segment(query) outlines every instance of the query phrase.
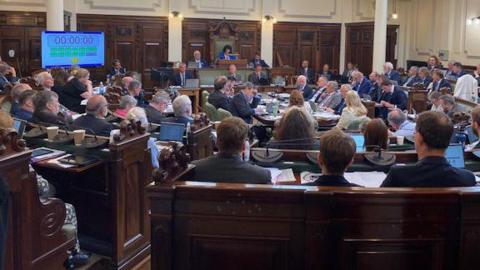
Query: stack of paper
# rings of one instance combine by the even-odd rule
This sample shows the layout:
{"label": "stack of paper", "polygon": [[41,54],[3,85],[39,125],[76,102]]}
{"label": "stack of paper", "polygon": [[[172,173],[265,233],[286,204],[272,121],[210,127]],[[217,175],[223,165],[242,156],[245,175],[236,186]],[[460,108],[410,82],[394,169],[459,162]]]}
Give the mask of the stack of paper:
{"label": "stack of paper", "polygon": [[277,168],[266,168],[270,171],[271,175],[271,179],[272,183],[277,184],[288,183],[295,182],[296,180],[292,169],[287,169],[281,170]]}

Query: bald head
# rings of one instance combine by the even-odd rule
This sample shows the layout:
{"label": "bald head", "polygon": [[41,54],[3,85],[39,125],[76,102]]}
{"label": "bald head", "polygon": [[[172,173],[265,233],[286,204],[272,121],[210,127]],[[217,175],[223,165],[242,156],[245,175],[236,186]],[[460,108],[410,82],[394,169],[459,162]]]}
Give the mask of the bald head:
{"label": "bald head", "polygon": [[128,89],[130,82],[134,80],[134,78],[129,76],[126,76],[122,78],[122,83],[124,87],[124,88]]}
{"label": "bald head", "polygon": [[97,96],[92,96],[88,101],[86,107],[86,113],[100,117],[105,117],[105,116],[107,112],[107,108],[108,104],[105,98],[106,97],[104,97],[100,95],[95,95]]}

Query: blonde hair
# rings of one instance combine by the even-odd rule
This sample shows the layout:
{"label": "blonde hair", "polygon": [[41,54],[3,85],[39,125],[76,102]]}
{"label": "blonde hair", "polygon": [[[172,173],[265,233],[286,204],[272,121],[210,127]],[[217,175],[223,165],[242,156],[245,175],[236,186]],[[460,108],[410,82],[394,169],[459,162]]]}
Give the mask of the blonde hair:
{"label": "blonde hair", "polygon": [[351,90],[347,92],[345,99],[346,107],[345,109],[353,113],[357,116],[362,116],[367,114],[367,110],[365,106],[362,104],[361,100],[356,91]]}
{"label": "blonde hair", "polygon": [[89,72],[88,70],[83,68],[79,68],[75,73],[76,74],[72,74],[75,78],[80,79],[88,77],[90,73]]}

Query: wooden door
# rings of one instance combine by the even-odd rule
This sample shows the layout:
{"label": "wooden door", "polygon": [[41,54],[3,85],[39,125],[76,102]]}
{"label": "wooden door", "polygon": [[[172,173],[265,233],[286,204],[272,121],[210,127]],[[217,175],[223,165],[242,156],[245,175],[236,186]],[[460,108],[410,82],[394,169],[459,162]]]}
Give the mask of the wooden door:
{"label": "wooden door", "polygon": [[164,62],[167,57],[166,50],[167,43],[164,41],[168,39],[167,28],[169,27],[164,23],[151,23],[149,24],[139,24],[138,27],[141,32],[140,37],[140,46],[139,50],[140,56],[138,66],[142,74],[143,80],[144,88],[153,88],[154,84],[150,79],[151,69],[153,67],[158,67]]}

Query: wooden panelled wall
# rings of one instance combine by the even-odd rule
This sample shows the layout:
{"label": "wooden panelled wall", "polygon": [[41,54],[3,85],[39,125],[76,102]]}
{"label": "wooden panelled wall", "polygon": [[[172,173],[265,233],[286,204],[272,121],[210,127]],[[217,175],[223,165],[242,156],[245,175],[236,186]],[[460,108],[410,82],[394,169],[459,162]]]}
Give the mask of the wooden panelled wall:
{"label": "wooden panelled wall", "polygon": [[[182,52],[182,60],[186,62],[192,59],[194,50],[198,50],[202,53],[202,57],[207,59],[210,64],[212,58],[216,57],[218,52],[210,52],[211,45],[210,42],[209,29],[217,25],[222,20],[206,19],[184,18],[182,25],[182,41],[183,45]],[[256,52],[260,51],[261,31],[261,23],[258,21],[242,21],[228,20],[232,25],[236,26],[238,35],[237,47],[240,58],[249,60],[254,58]]]}
{"label": "wooden panelled wall", "polygon": [[[346,24],[346,51],[345,64],[348,62],[358,65],[359,70],[367,75],[372,71],[373,51],[374,23],[372,22],[368,22],[366,23],[356,23]],[[396,68],[397,60],[395,57],[395,50],[397,42],[397,33],[398,25],[388,25],[387,29],[386,52],[386,61],[392,62]]]}
{"label": "wooden panelled wall", "polygon": [[77,14],[77,27],[78,31],[98,31],[105,32],[105,68],[100,68],[92,71],[92,76],[97,80],[104,80],[107,71],[111,66],[112,59],[120,59],[123,64],[128,70],[141,72],[143,83],[145,88],[149,88],[153,87],[150,77],[151,68],[160,66],[162,62],[166,62],[168,57],[168,19],[163,17],[113,16]]}
{"label": "wooden panelled wall", "polygon": [[302,59],[310,61],[310,66],[318,72],[324,64],[329,64],[332,69],[338,70],[339,66],[341,33],[341,24],[322,24],[300,23],[292,23],[282,22],[274,25],[274,38],[273,49],[274,67],[279,66],[277,54],[281,57],[283,64],[297,68],[301,66]]}
{"label": "wooden panelled wall", "polygon": [[[0,14],[0,55],[3,61],[5,61],[16,69],[18,75],[28,76],[33,71],[41,68],[41,32],[45,30],[46,26],[46,17],[45,13],[35,12],[31,12],[27,13],[23,12],[8,12],[2,11]],[[9,51],[13,50],[15,53],[13,57],[9,57]]]}

